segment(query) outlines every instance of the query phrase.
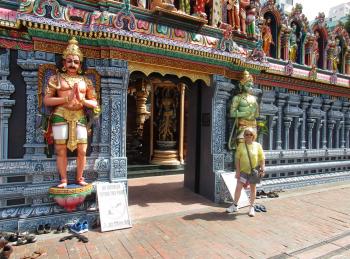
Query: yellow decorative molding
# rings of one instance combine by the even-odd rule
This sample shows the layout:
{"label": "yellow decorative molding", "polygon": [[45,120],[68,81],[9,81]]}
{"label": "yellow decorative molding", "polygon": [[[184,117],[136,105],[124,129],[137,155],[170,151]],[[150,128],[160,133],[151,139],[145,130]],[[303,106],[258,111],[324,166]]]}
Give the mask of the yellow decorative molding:
{"label": "yellow decorative molding", "polygon": [[52,195],[74,195],[87,192],[91,192],[93,189],[93,188],[92,184],[89,184],[85,186],[81,186],[76,188],[64,188],[52,187],[49,189],[49,193]]}
{"label": "yellow decorative molding", "polygon": [[161,74],[163,77],[167,74],[171,75],[175,75],[180,78],[183,77],[188,77],[193,82],[194,82],[199,79],[204,81],[207,85],[208,86],[210,86],[210,80],[211,76],[210,74],[202,73],[195,71],[180,69],[172,67],[156,66],[158,65],[133,62],[129,62],[129,67],[130,73],[131,73],[135,71],[141,71],[147,76],[154,72]]}

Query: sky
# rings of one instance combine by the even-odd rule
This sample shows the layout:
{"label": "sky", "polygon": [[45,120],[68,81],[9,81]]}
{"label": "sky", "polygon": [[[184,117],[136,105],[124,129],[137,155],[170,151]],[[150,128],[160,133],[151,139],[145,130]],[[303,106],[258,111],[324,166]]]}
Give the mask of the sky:
{"label": "sky", "polygon": [[328,17],[328,13],[330,8],[338,5],[344,3],[350,2],[350,0],[296,0],[293,2],[297,3],[301,3],[303,7],[303,13],[305,14],[309,21],[311,21],[315,19],[319,12],[324,12],[326,16],[327,17]]}

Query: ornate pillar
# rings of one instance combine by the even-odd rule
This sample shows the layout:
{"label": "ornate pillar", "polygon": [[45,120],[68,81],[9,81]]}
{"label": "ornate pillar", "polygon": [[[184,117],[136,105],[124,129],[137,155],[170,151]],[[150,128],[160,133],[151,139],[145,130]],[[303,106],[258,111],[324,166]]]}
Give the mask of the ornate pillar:
{"label": "ornate pillar", "polygon": [[335,41],[331,40],[328,41],[327,59],[327,69],[333,71],[333,60],[336,54],[335,53]]}
{"label": "ornate pillar", "polygon": [[281,36],[280,34],[281,40],[281,58],[285,60],[289,60],[289,40],[290,28],[289,30],[286,26],[282,26],[281,31]]}
{"label": "ornate pillar", "polygon": [[127,174],[126,141],[126,120],[127,98],[127,90],[129,77],[129,73],[127,69],[127,64],[125,61],[117,60],[103,60],[103,66],[96,66],[96,69],[101,76],[101,96],[102,102],[101,106],[102,110],[101,120],[100,143],[100,156],[104,156],[110,158],[109,179],[110,182],[116,182],[126,178]]}
{"label": "ornate pillar", "polygon": [[10,95],[15,92],[15,87],[11,82],[6,79],[10,73],[9,68],[9,59],[10,51],[8,48],[5,53],[0,55],[0,78],[1,76],[0,83],[0,159],[8,159],[8,121],[10,117],[12,112],[11,107],[15,104],[15,100],[10,100]]}
{"label": "ornate pillar", "polygon": [[336,121],[334,120],[328,120],[328,147],[329,149],[333,148],[333,131]]}
{"label": "ornate pillar", "polygon": [[329,105],[333,102],[329,99],[324,99],[323,105],[322,106],[322,110],[325,112],[324,119],[322,134],[322,148],[325,149],[326,149],[328,145],[327,144],[327,129],[328,119],[328,115],[327,113],[331,106]]}
{"label": "ornate pillar", "polygon": [[[344,114],[340,111],[342,108],[343,104],[342,100],[338,99],[334,101],[331,108],[328,112],[328,120],[332,125],[333,123],[333,129],[335,125],[335,134],[333,134],[330,137],[329,135],[329,139],[332,138],[332,147],[339,148],[341,144],[340,143],[340,131],[342,127],[344,124]],[[333,135],[334,135],[335,139],[334,141],[333,139]],[[329,129],[331,128],[330,126]]]}
{"label": "ornate pillar", "polygon": [[350,75],[350,53],[348,50],[345,54],[345,74]]}
{"label": "ornate pillar", "polygon": [[[313,52],[313,43],[315,39],[315,37],[311,35],[307,35],[306,37],[305,50],[305,64],[309,66],[313,65],[312,64]],[[317,67],[317,64],[316,65]]]}
{"label": "ornate pillar", "polygon": [[268,120],[269,140],[269,149],[271,150],[273,149],[274,139],[274,127],[276,124],[277,116],[275,116],[278,111],[278,108],[274,105],[275,101],[276,93],[275,91],[266,86],[262,86],[263,93],[262,94],[261,100],[260,111],[261,117],[262,117]]}
{"label": "ornate pillar", "polygon": [[298,146],[299,140],[299,128],[302,123],[302,118],[296,117],[294,117],[294,149],[298,149],[299,145]]}
{"label": "ornate pillar", "polygon": [[285,119],[284,117],[284,122],[285,134],[284,145],[284,149],[287,150],[289,149],[289,131],[291,124],[292,118],[290,117],[286,117]]}
{"label": "ornate pillar", "polygon": [[350,124],[348,120],[345,125],[345,141],[346,139],[345,143],[345,147],[348,148],[350,147],[349,140],[350,136],[349,132],[350,134]]}
{"label": "ornate pillar", "polygon": [[276,116],[270,115],[269,118],[269,123],[268,121],[269,129],[269,150],[273,150],[273,146],[274,140],[273,135],[274,137],[274,128],[276,124],[276,121],[278,117]]}
{"label": "ornate pillar", "polygon": [[313,135],[312,133],[314,125],[316,120],[311,118],[308,118],[307,120],[308,136],[308,149],[312,149],[312,143]]}
{"label": "ornate pillar", "polygon": [[[285,119],[285,121],[295,122],[294,127],[294,136],[293,140],[295,141],[293,147],[298,146],[298,134],[299,136],[298,129],[300,125],[300,124],[299,119],[303,112],[299,107],[301,99],[299,95],[294,92],[290,92],[287,98],[285,99],[287,100],[286,105],[284,109],[284,113],[283,115]],[[289,145],[289,130],[291,123],[289,123],[288,132],[287,131],[287,128],[285,128],[287,134],[287,132],[288,136],[286,135],[286,139],[288,137],[288,143],[287,142],[285,146],[287,150],[291,147]],[[288,124],[284,124],[287,126]]]}
{"label": "ornate pillar", "polygon": [[345,148],[346,146],[346,142],[348,142],[348,137],[346,136],[347,132],[346,131],[346,127],[348,119],[349,113],[350,103],[348,99],[347,98],[343,98],[343,106],[341,110],[344,116],[343,117],[343,122],[344,122],[342,127],[341,134],[341,148]]}
{"label": "ornate pillar", "polygon": [[302,100],[301,105],[303,111],[302,114],[301,136],[301,149],[306,149],[306,138],[305,140],[306,131],[307,115],[306,111],[310,104],[310,100],[312,100],[312,97],[303,95],[305,96],[302,96]]}
{"label": "ornate pillar", "polygon": [[222,7],[223,5],[221,0],[213,0],[213,4],[211,10],[212,8],[212,18],[211,25],[215,27],[216,27],[221,20],[225,22],[225,19],[222,19],[223,17],[222,13],[223,9]]}
{"label": "ornate pillar", "polygon": [[316,149],[320,149],[320,142],[321,130],[324,120],[320,119],[317,119],[316,128]]}
{"label": "ornate pillar", "polygon": [[147,109],[146,103],[149,95],[149,91],[147,83],[143,80],[142,80],[140,85],[136,85],[134,94],[136,101],[136,116],[137,114],[136,121],[137,133],[137,137],[142,138],[143,134],[144,123],[147,118],[149,117],[150,113]]}
{"label": "ornate pillar", "polygon": [[277,125],[276,148],[277,150],[281,150],[282,148],[282,130],[283,112],[283,107],[286,101],[287,100],[285,100],[288,95],[285,93],[283,93],[279,92],[278,95],[277,99],[278,111],[278,116]]}
{"label": "ornate pillar", "polygon": [[23,70],[22,74],[26,85],[26,93],[27,97],[26,104],[27,104],[26,111],[26,142],[24,146],[25,150],[24,158],[39,157],[46,157],[45,152],[45,146],[43,135],[40,129],[36,128],[35,121],[36,123],[36,116],[39,112],[38,107],[38,69],[41,64],[46,64],[50,63],[54,64],[55,58],[54,54],[42,52],[32,52],[18,51],[18,64]]}
{"label": "ornate pillar", "polygon": [[[322,99],[320,97],[316,96],[312,99],[312,101],[310,107],[307,112],[307,117],[310,119],[314,119],[314,120],[316,124],[316,137],[315,139],[316,145],[313,145],[318,149],[320,148],[320,144],[321,128],[323,124],[323,119],[325,115],[325,112],[321,110],[322,103]],[[313,128],[315,126],[314,124]]]}
{"label": "ornate pillar", "polygon": [[179,83],[180,97],[180,122],[179,141],[179,159],[181,164],[184,164],[183,154],[184,148],[184,130],[185,124],[184,126],[185,108],[185,84],[181,83],[180,85]]}
{"label": "ornate pillar", "polygon": [[341,135],[340,137],[343,128],[344,122],[345,121],[338,121],[338,123],[336,123],[336,141],[335,148],[340,148],[342,144],[341,143]]}

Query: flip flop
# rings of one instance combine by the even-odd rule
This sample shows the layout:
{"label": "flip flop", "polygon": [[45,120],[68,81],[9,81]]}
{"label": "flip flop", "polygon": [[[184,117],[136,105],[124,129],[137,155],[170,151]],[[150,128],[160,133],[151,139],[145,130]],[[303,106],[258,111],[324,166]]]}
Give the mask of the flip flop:
{"label": "flip flop", "polygon": [[34,251],[30,256],[26,256],[20,258],[22,259],[34,259],[40,257],[42,255],[46,255],[46,252],[44,251],[38,250],[40,251]]}
{"label": "flip flop", "polygon": [[263,205],[259,205],[260,210],[263,212],[267,212],[267,210],[265,206]]}
{"label": "flip flop", "polygon": [[68,240],[71,240],[74,236],[75,235],[70,235],[68,236],[63,237],[58,241],[61,242]]}
{"label": "flip flop", "polygon": [[260,206],[258,205],[254,205],[254,210],[257,212],[261,212]]}

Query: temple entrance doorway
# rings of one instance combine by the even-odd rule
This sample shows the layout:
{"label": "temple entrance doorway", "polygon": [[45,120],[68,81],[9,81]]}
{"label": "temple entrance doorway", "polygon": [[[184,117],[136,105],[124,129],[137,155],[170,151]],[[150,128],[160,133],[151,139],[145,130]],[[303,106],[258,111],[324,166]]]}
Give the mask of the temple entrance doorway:
{"label": "temple entrance doorway", "polygon": [[146,76],[143,72],[135,71],[130,74],[127,102],[127,137],[126,150],[128,161],[128,178],[162,175],[179,174],[183,174],[185,165],[187,145],[186,136],[186,121],[188,110],[187,106],[186,91],[192,84],[190,80],[184,77],[180,79],[176,76],[172,75],[167,75],[163,76],[158,73],[152,73]]}

